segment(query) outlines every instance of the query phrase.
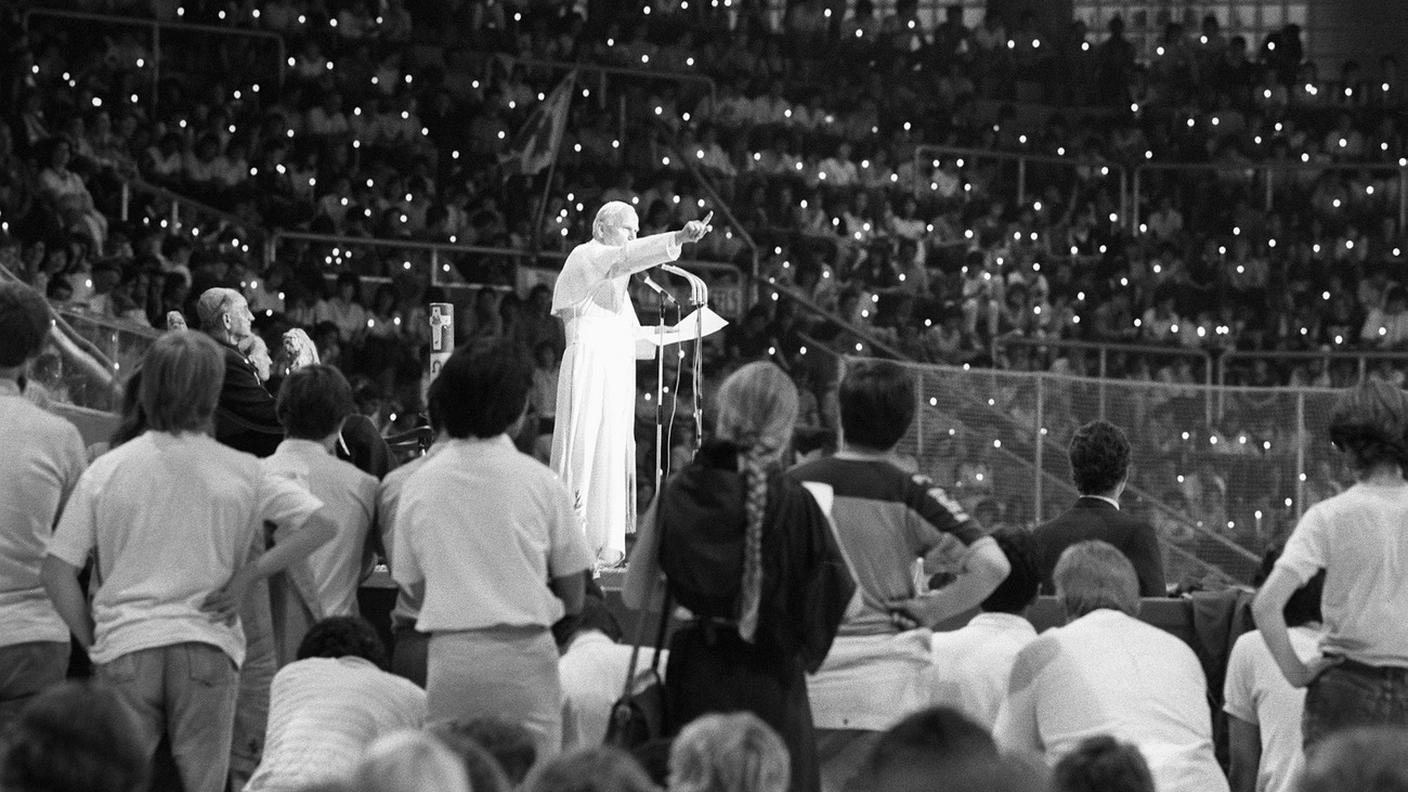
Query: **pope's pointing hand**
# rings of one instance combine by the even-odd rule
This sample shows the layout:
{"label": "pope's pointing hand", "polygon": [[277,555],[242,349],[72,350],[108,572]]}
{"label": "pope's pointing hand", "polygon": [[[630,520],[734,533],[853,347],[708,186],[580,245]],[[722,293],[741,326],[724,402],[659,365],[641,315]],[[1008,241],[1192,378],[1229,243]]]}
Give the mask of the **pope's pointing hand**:
{"label": "pope's pointing hand", "polygon": [[710,212],[703,220],[693,221],[689,221],[682,230],[683,242],[697,242],[703,238],[711,229],[710,222],[712,218],[713,212]]}

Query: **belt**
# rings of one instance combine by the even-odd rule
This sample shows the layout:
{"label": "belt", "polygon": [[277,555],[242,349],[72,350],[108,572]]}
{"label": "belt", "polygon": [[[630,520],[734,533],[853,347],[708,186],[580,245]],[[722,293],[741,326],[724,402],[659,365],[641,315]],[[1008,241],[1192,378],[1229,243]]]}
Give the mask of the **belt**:
{"label": "belt", "polygon": [[701,633],[706,643],[710,645],[716,644],[722,638],[739,638],[737,631],[738,625],[737,620],[721,617],[697,616],[687,621],[687,625],[696,627]]}
{"label": "belt", "polygon": [[1408,680],[1408,667],[1402,666],[1377,666],[1364,663],[1347,658],[1343,658],[1334,668],[1339,668],[1358,675],[1393,680]]}

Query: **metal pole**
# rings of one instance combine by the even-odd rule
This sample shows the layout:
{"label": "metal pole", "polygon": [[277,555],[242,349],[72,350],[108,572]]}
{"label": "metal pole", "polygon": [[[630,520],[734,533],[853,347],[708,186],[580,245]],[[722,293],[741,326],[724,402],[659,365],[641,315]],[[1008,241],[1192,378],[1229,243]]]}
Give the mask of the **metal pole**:
{"label": "metal pole", "polygon": [[923,395],[923,370],[919,369],[915,378],[915,391],[916,407],[914,424],[916,433],[916,460],[923,470],[924,438],[924,415],[925,401]]}
{"label": "metal pole", "polygon": [[152,108],[155,113],[159,103],[159,94],[161,62],[161,39],[159,23],[152,22],[153,47],[152,56],[153,61],[152,68]]}
{"label": "metal pole", "polygon": [[[1128,202],[1128,174],[1124,167],[1120,167],[1120,208],[1122,217],[1126,218],[1126,223],[1130,217]],[[1134,226],[1131,231],[1137,230],[1137,226]]]}
{"label": "metal pole", "polygon": [[1137,232],[1139,227],[1140,215],[1140,203],[1141,179],[1142,167],[1135,167],[1132,180],[1132,192],[1131,217],[1132,229]]}
{"label": "metal pole", "polygon": [[1205,415],[1207,424],[1212,426],[1214,410],[1212,402],[1214,393],[1213,384],[1212,359],[1205,351],[1204,355],[1205,367]]}
{"label": "metal pole", "polygon": [[440,269],[438,252],[438,248],[432,248],[430,251],[430,264],[431,268],[430,279],[431,286],[439,286],[439,275]]}
{"label": "metal pole", "polygon": [[1305,484],[1305,406],[1304,401],[1306,393],[1302,390],[1298,390],[1296,401],[1296,459],[1295,510],[1297,521],[1303,515],[1305,506],[1304,502]]}
{"label": "metal pole", "polygon": [[1042,429],[1044,422],[1044,389],[1045,375],[1039,372],[1036,377],[1036,394],[1034,435],[1035,439],[1035,461],[1034,502],[1034,521],[1039,525],[1042,521],[1043,512],[1042,507],[1044,468],[1044,437],[1042,433]]}
{"label": "metal pole", "polygon": [[1408,196],[1405,196],[1405,190],[1408,190],[1408,168],[1400,167],[1399,172],[1399,202],[1398,225],[1398,233],[1402,234],[1405,228],[1408,227]]}
{"label": "metal pole", "polygon": [[1107,395],[1106,389],[1107,375],[1107,347],[1101,345],[1099,355],[1099,377],[1100,381],[1099,390],[1099,420],[1105,420]]}
{"label": "metal pole", "polygon": [[129,221],[129,206],[131,198],[131,189],[130,184],[124,181],[121,189],[120,220],[125,223]]}
{"label": "metal pole", "polygon": [[1026,204],[1025,198],[1026,192],[1025,188],[1026,174],[1026,161],[1025,157],[1018,157],[1018,169],[1017,202],[1019,206]]}

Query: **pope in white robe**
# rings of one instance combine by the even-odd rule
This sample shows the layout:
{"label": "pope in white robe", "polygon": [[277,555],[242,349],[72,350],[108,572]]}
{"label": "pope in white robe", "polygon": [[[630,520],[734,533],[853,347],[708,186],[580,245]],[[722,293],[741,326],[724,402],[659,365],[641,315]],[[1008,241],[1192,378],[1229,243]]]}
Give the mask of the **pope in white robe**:
{"label": "pope in white robe", "polygon": [[566,345],[559,376],[550,466],[567,484],[590,544],[602,564],[616,564],[625,557],[625,535],[635,527],[635,474],[634,417],[636,393],[635,368],[640,323],[628,294],[629,276],[678,258],[683,244],[700,240],[710,229],[706,222],[690,221],[682,229],[638,239],[639,219],[632,205],[615,200],[600,207],[593,224],[593,239],[574,248],[565,262],[554,289],[552,312],[565,322]]}

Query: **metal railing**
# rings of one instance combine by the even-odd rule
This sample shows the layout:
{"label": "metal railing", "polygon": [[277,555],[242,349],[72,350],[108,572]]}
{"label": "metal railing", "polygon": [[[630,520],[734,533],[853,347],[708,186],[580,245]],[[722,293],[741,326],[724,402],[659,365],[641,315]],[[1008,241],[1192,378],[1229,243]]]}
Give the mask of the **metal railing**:
{"label": "metal railing", "polygon": [[[247,219],[214,207],[170,190],[135,178],[122,180],[119,209],[119,218],[123,223],[133,222],[134,197],[138,195],[149,195],[168,204],[164,211],[168,216],[161,218],[169,232],[173,235],[183,229],[182,209],[190,214],[216,220],[241,231],[246,237],[237,241],[245,253],[258,248],[264,243],[265,235],[262,229],[250,227]],[[252,248],[248,242],[255,242]]]}
{"label": "metal railing", "polygon": [[282,36],[277,33],[219,26],[165,21],[121,15],[101,14],[45,8],[28,8],[21,14],[23,29],[29,33],[31,18],[40,17],[93,22],[108,25],[144,28],[149,29],[152,41],[152,108],[156,108],[159,103],[159,90],[162,55],[162,30],[188,32],[268,40],[276,45],[276,68],[279,84],[283,85],[287,58],[286,45]]}
{"label": "metal railing", "polygon": [[1179,172],[1204,172],[1211,174],[1230,172],[1250,173],[1253,181],[1260,176],[1264,211],[1273,211],[1277,189],[1277,174],[1318,173],[1329,171],[1356,173],[1364,171],[1395,171],[1397,175],[1397,220],[1400,231],[1408,226],[1408,157],[1395,160],[1352,162],[1199,162],[1195,163],[1159,162],[1141,163],[1133,168],[1133,189],[1132,211],[1125,213],[1131,232],[1140,227],[1140,201],[1145,174],[1158,171]]}
{"label": "metal railing", "polygon": [[[145,331],[128,323],[82,313],[65,306],[51,304],[53,330],[47,339],[60,364],[55,371],[32,371],[35,380],[47,389],[56,402],[93,410],[107,411],[117,404],[121,385],[156,335],[154,331]],[[0,280],[23,282],[20,278],[4,266],[0,266]]]}
{"label": "metal railing", "polygon": [[748,275],[751,279],[757,279],[760,260],[760,250],[756,241],[735,215],[709,178],[700,170],[692,159],[682,155],[674,149],[670,149],[671,153],[684,164],[707,195],[712,204],[722,215],[726,223],[727,234],[737,233],[750,252],[751,265]]}
{"label": "metal railing", "polygon": [[[1210,386],[1215,383],[1215,371],[1221,371],[1214,364],[1213,355],[1208,349],[1146,344],[1117,344],[1054,338],[1037,338],[1008,334],[992,339],[994,367],[1003,368],[1009,357],[1004,353],[1004,347],[1024,347],[1040,352],[1056,349],[1095,354],[1096,362],[1094,376],[1103,383],[1111,379],[1110,360],[1112,356],[1141,356],[1160,359],[1186,358],[1199,364],[1203,375],[1201,385]],[[1106,387],[1099,387],[1099,418],[1104,419],[1106,415]],[[1205,408],[1206,417],[1210,421],[1216,412],[1213,401],[1208,399]]]}
{"label": "metal railing", "polygon": [[[1327,443],[1313,442],[1324,435],[1335,392],[1321,389],[1245,388],[1110,381],[1037,372],[1012,372],[905,363],[916,375],[916,418],[899,451],[915,460],[918,471],[933,477],[968,508],[1000,506],[1001,522],[1030,526],[1051,518],[1071,504],[1077,495],[1067,475],[1066,441],[1079,425],[1099,417],[1096,392],[1101,387],[1111,388],[1109,420],[1124,428],[1134,444],[1134,472],[1124,497],[1126,508],[1151,520],[1158,527],[1171,580],[1188,571],[1223,581],[1247,581],[1264,547],[1286,533],[1309,505],[1327,494],[1320,474],[1331,459]],[[1209,402],[1225,397],[1236,420],[1258,422],[1255,429],[1219,436],[1217,426],[1202,422],[1201,410],[1188,411],[1186,401]],[[1184,488],[1197,484],[1199,496]]]}
{"label": "metal railing", "polygon": [[937,190],[925,174],[940,167],[943,158],[961,158],[960,168],[965,167],[970,159],[986,159],[1016,163],[1016,197],[1018,205],[1025,204],[1028,193],[1027,185],[1029,166],[1035,164],[1047,165],[1070,169],[1087,168],[1098,171],[1100,178],[1107,178],[1114,174],[1118,177],[1120,216],[1127,218],[1131,214],[1129,200],[1130,174],[1125,166],[1107,161],[1084,161],[1074,152],[1069,156],[1054,156],[952,146],[923,144],[916,147],[913,155],[914,181],[913,191],[916,196],[921,194],[926,183]]}
{"label": "metal railing", "polygon": [[492,61],[510,68],[514,65],[520,65],[526,68],[538,68],[560,73],[565,73],[575,70],[582,74],[597,74],[600,96],[604,97],[608,89],[608,77],[612,76],[638,79],[674,81],[683,84],[700,84],[709,92],[711,108],[717,104],[717,85],[713,79],[701,74],[634,67],[612,66],[582,62],[563,61],[496,55]]}
{"label": "metal railing", "polygon": [[1259,360],[1272,362],[1300,361],[1323,362],[1327,368],[1344,361],[1354,361],[1358,382],[1369,378],[1369,361],[1390,361],[1401,366],[1408,360],[1408,351],[1370,350],[1303,350],[1295,351],[1283,350],[1247,351],[1227,350],[1217,358],[1217,384],[1226,386],[1228,369],[1239,363],[1254,363]]}
{"label": "metal railing", "polygon": [[[264,253],[265,263],[272,263],[278,260],[280,246],[288,242],[332,246],[341,250],[362,247],[427,254],[429,267],[429,282],[431,286],[451,289],[482,288],[491,284],[467,283],[446,277],[454,270],[449,259],[462,255],[474,255],[512,259],[517,266],[537,266],[539,262],[554,262],[552,269],[558,269],[567,255],[559,252],[523,250],[451,243],[443,243],[381,238],[371,238],[279,231],[275,231],[267,237]],[[414,270],[412,263],[408,258],[403,263],[405,272]],[[372,274],[371,279],[387,277]]]}

